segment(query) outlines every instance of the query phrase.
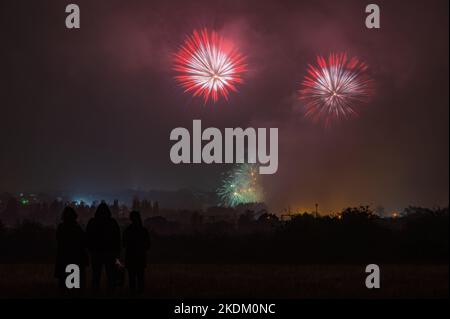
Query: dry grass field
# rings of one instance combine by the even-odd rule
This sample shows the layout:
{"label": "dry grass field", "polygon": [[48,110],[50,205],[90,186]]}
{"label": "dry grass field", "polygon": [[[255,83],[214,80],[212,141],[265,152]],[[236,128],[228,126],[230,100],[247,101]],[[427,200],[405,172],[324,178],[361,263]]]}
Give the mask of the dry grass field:
{"label": "dry grass field", "polygon": [[[147,268],[146,279],[146,294],[142,297],[151,299],[166,298],[287,298],[293,299],[308,298],[449,298],[448,276],[448,265],[381,265],[381,288],[377,290],[370,290],[365,287],[365,265],[293,265],[279,264],[275,265],[259,264],[152,264]],[[53,266],[46,264],[2,264],[0,268],[0,298],[49,298],[60,297],[56,289],[56,282],[53,276]],[[123,298],[129,298],[126,286],[105,297]],[[106,295],[94,296],[87,290],[83,297],[104,297]]]}

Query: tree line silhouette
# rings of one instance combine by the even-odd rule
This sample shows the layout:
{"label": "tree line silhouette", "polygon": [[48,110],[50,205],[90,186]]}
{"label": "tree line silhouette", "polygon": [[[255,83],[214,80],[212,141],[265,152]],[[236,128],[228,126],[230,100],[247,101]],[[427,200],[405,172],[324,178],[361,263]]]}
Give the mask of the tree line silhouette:
{"label": "tree line silhouette", "polygon": [[[380,218],[367,206],[345,209],[335,216],[318,216],[312,212],[290,216],[290,220],[282,220],[275,215],[265,212],[256,217],[249,211],[240,215],[235,223],[222,220],[205,222],[201,213],[185,211],[190,217],[190,224],[187,229],[178,223],[159,216],[148,218],[142,221],[142,228],[148,230],[152,239],[152,249],[146,253],[151,263],[213,263],[217,262],[238,263],[374,263],[448,263],[449,231],[448,208],[431,209],[418,207],[408,207],[403,215],[393,218]],[[0,262],[50,262],[54,260],[54,252],[57,248],[56,241],[56,228],[25,220],[13,227],[7,227],[0,223],[0,248],[4,253],[0,255]]]}

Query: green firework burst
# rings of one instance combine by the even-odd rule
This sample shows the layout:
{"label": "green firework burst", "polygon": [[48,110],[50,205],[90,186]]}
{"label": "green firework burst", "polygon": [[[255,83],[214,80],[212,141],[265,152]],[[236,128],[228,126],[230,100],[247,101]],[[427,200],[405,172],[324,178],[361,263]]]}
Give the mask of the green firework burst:
{"label": "green firework burst", "polygon": [[232,207],[234,207],[240,204],[255,203],[263,202],[263,193],[257,166],[256,164],[246,164],[240,164],[229,171],[225,176],[222,182],[222,184],[217,191],[217,194],[221,201],[222,205]]}

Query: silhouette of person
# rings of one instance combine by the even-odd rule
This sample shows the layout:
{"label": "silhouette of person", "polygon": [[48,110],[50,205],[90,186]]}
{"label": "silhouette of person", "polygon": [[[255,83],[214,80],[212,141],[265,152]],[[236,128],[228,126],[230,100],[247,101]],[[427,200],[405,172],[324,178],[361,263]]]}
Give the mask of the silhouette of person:
{"label": "silhouette of person", "polygon": [[148,250],[150,247],[150,240],[148,231],[142,224],[140,213],[136,211],[131,211],[130,216],[131,224],[126,228],[123,234],[123,243],[125,250],[125,266],[128,272],[129,284],[130,290],[132,294],[137,293],[143,293],[144,289],[145,279],[144,275],[147,261],[146,255]]}
{"label": "silhouette of person", "polygon": [[67,265],[74,264],[78,266],[80,270],[80,288],[84,288],[85,269],[88,264],[88,260],[86,236],[85,233],[77,222],[77,214],[73,208],[69,207],[65,207],[62,214],[62,222],[58,225],[56,234],[57,246],[55,269],[55,276],[59,281],[59,288],[64,291],[66,290],[65,280],[67,276],[66,269]]}
{"label": "silhouette of person", "polygon": [[91,218],[86,228],[88,243],[88,247],[91,254],[92,272],[92,286],[94,291],[98,291],[100,288],[101,275],[103,267],[105,268],[108,290],[112,291],[114,288],[115,263],[120,254],[120,229],[118,224],[115,219],[112,218],[110,210],[106,203],[101,203],[97,208],[94,218]]}

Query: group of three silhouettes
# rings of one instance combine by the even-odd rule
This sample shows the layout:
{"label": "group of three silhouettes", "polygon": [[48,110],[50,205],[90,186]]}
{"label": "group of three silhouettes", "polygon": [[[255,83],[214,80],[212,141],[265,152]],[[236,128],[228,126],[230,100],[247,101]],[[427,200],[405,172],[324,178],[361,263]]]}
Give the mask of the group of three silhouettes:
{"label": "group of three silhouettes", "polygon": [[66,290],[66,265],[76,264],[80,270],[81,286],[84,287],[84,280],[90,257],[90,261],[92,276],[92,288],[94,292],[99,292],[102,272],[105,268],[108,291],[113,291],[117,283],[118,264],[122,245],[125,251],[125,268],[127,269],[129,286],[132,293],[140,293],[144,291],[146,259],[147,252],[150,246],[149,233],[142,223],[140,213],[134,210],[130,214],[131,224],[124,230],[121,241],[121,232],[118,223],[112,216],[109,208],[106,203],[101,203],[97,208],[95,215],[88,223],[85,232],[77,221],[77,215],[74,209],[70,207],[65,208],[62,215],[62,220],[57,229],[57,250],[55,268],[55,275],[58,279],[60,288]]}

